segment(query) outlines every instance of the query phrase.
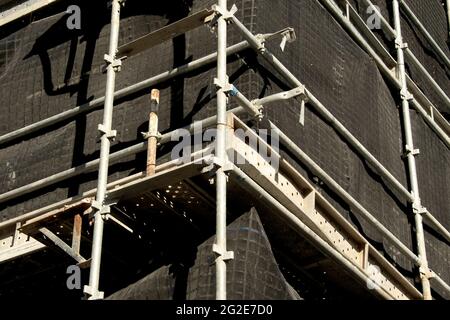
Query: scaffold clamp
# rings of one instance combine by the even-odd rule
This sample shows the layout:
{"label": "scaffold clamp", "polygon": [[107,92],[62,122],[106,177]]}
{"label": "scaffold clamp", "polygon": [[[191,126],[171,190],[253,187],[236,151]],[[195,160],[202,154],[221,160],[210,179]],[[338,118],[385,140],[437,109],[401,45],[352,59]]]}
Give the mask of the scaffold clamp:
{"label": "scaffold clamp", "polygon": [[[91,207],[95,210],[90,214],[92,215],[98,212],[103,216],[105,216],[111,212],[110,206],[105,205],[95,200],[93,202],[92,200]],[[91,216],[90,218],[92,218]]]}
{"label": "scaffold clamp", "polygon": [[236,93],[234,94],[237,94],[237,90],[234,86],[229,83],[228,78],[229,80],[228,75],[225,83],[222,83],[218,78],[214,78],[214,84],[218,91],[219,90],[223,90],[224,93],[227,93],[234,90]]}
{"label": "scaffold clamp", "polygon": [[280,44],[280,48],[283,53],[284,51],[287,43],[291,43],[295,41],[296,39],[296,34],[293,28],[289,28],[281,32],[282,38],[282,40]]}
{"label": "scaffold clamp", "polygon": [[212,164],[215,168],[221,168],[224,172],[228,172],[233,170],[234,169],[234,165],[228,160],[223,161],[217,157],[213,157]]}
{"label": "scaffold clamp", "polygon": [[224,261],[229,261],[234,259],[234,252],[232,251],[226,251],[226,249],[220,247],[216,244],[213,244],[213,252],[217,254],[218,255],[217,259],[220,259]]}
{"label": "scaffold clamp", "polygon": [[159,141],[160,141],[162,136],[160,132],[159,132],[156,134],[152,134],[149,132],[141,132],[141,133],[143,137],[143,139],[147,140],[151,138],[156,138],[158,142]]}
{"label": "scaffold clamp", "polygon": [[406,145],[405,148],[405,152],[403,156],[403,158],[405,158],[411,155],[416,156],[420,154],[420,149],[413,149],[410,145]]}
{"label": "scaffold clamp", "polygon": [[237,6],[234,3],[232,7],[230,10],[223,10],[220,6],[216,5],[214,5],[212,6],[212,10],[216,12],[216,15],[223,17],[226,20],[228,20],[232,18],[238,10]]}
{"label": "scaffold clamp", "polygon": [[419,214],[423,216],[427,214],[428,212],[428,210],[424,207],[421,205],[413,205],[413,211],[415,214]]}
{"label": "scaffold clamp", "polygon": [[107,54],[104,55],[104,60],[106,63],[106,67],[112,66],[114,70],[114,71],[119,72],[121,71],[122,64],[122,60],[126,59],[126,57],[120,59],[116,59],[116,58],[111,56]]}
{"label": "scaffold clamp", "polygon": [[403,39],[401,39],[397,38],[396,40],[395,38],[395,45],[396,49],[403,49],[403,50],[408,48],[408,44],[405,42],[403,42]]}
{"label": "scaffold clamp", "polygon": [[88,300],[99,300],[104,299],[104,292],[99,291],[95,291],[95,293],[90,286],[86,285],[85,284],[83,292],[89,296]]}
{"label": "scaffold clamp", "polygon": [[237,88],[234,85],[230,84],[226,84],[225,87],[223,87],[224,92],[229,96],[233,97],[237,96],[239,92]]}
{"label": "scaffold clamp", "polygon": [[408,90],[404,89],[402,89],[400,93],[401,99],[404,100],[411,101],[415,98],[414,97]]}
{"label": "scaffold clamp", "polygon": [[115,130],[108,130],[103,124],[99,124],[98,127],[98,131],[107,137],[108,139],[113,140],[115,139],[117,135],[117,131]]}
{"label": "scaffold clamp", "polygon": [[419,266],[419,271],[421,279],[431,279],[436,277],[435,273],[428,268],[420,267]]}

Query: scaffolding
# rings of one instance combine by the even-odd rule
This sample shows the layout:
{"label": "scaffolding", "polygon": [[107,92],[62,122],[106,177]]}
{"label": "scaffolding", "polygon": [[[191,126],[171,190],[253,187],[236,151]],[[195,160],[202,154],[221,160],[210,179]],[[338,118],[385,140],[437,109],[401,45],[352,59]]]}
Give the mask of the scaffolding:
{"label": "scaffolding", "polygon": [[[227,0],[218,0],[217,5],[186,17],[119,48],[120,10],[125,0],[112,0],[109,51],[105,56],[107,75],[105,96],[4,135],[0,136],[0,146],[71,118],[103,107],[103,123],[97,126],[102,138],[100,158],[0,195],[0,204],[99,167],[97,188],[74,198],[65,200],[1,223],[0,234],[7,244],[0,247],[0,262],[9,261],[25,254],[41,250],[44,246],[35,236],[41,234],[75,260],[78,265],[90,269],[89,285],[83,290],[89,299],[103,299],[103,293],[99,290],[104,222],[109,220],[132,232],[113,207],[124,199],[132,201],[163,186],[168,186],[197,177],[214,178],[216,193],[216,240],[213,250],[216,255],[216,299],[227,300],[226,262],[234,258],[234,253],[227,250],[226,228],[227,224],[227,195],[240,185],[244,185],[250,197],[255,197],[274,211],[295,231],[310,241],[316,249],[346,269],[358,281],[364,284],[371,281],[371,266],[381,267],[382,280],[372,293],[384,299],[432,299],[431,287],[435,284],[450,295],[450,286],[428,266],[423,227],[423,218],[435,227],[446,240],[450,242],[450,233],[421,203],[415,158],[419,152],[414,145],[410,114],[411,107],[415,108],[446,146],[450,148],[450,125],[407,74],[404,67],[408,60],[415,65],[450,107],[450,99],[403,41],[400,16],[401,9],[410,17],[429,41],[438,55],[450,69],[450,61],[404,1],[393,0],[394,29],[378,11],[383,27],[395,43],[397,55],[395,60],[374,35],[348,1],[343,9],[332,0],[319,0],[346,29],[359,45],[372,56],[381,71],[399,91],[402,104],[405,155],[408,161],[409,187],[403,186],[369,151],[264,44],[272,39],[281,37],[283,46],[296,38],[294,29],[288,28],[269,34],[254,35],[236,16],[237,6],[228,7]],[[274,103],[292,98],[301,103],[302,116],[307,105],[315,110],[372,166],[379,176],[411,204],[415,225],[417,253],[413,252],[319,166],[280,129],[266,118],[264,110]],[[149,132],[143,135],[146,141],[110,154],[110,145],[116,134],[112,127],[114,101],[210,64],[216,64],[217,114],[184,128],[163,134],[158,133],[158,113],[159,95],[157,91],[152,91]],[[258,145],[263,145],[280,164],[279,170],[274,169],[267,159],[262,158],[254,147],[236,133],[239,128],[253,133],[238,117],[245,114],[269,125],[272,135],[279,137],[280,143],[365,220],[369,223],[418,268],[422,289],[421,293],[389,262],[293,167],[274,149],[255,133],[251,136]],[[123,89],[115,91],[115,78],[122,65],[122,60],[203,25],[217,32],[217,52]],[[227,57],[250,47],[277,71],[292,90],[250,101],[229,80],[227,73]],[[204,156],[211,146],[190,155],[187,164],[176,160],[157,165],[156,160],[156,148],[169,142],[173,134],[181,130],[194,131],[199,124],[203,128],[216,127],[217,133],[213,155]],[[109,163],[147,150],[147,171],[108,184]],[[95,219],[91,256],[88,260],[80,255],[82,214],[89,214]],[[66,221],[67,231],[73,236],[70,246],[46,226],[56,221]],[[233,27],[241,33],[246,41],[227,47],[228,27]],[[1,16],[0,26],[16,18],[18,12],[14,11],[12,16]],[[241,106],[227,111],[228,101],[234,98]],[[244,158],[244,164],[235,164],[229,159]],[[363,0],[367,5],[374,6],[369,0]]]}

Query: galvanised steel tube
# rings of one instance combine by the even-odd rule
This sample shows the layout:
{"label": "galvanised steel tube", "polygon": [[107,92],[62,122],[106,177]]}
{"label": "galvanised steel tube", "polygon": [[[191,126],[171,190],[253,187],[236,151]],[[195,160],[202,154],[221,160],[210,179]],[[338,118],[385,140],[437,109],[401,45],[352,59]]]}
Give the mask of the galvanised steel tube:
{"label": "galvanised steel tube", "polygon": [[[0,146],[6,143],[13,141],[30,134],[53,125],[57,124],[82,114],[88,113],[98,109],[104,105],[105,97],[101,97],[85,104],[63,112],[29,125],[6,134],[0,136]],[[187,73],[197,70],[202,67],[214,63],[217,59],[217,53],[213,53],[206,56],[169,71],[167,71],[155,76],[135,84],[119,90],[115,92],[114,97],[115,100],[125,97],[140,91],[146,89]],[[246,41],[243,41],[227,48],[227,55],[233,55],[250,47]]]}
{"label": "galvanised steel tube", "polygon": [[[82,165],[63,171],[53,175],[31,183],[5,193],[0,195],[0,203],[28,194],[32,192],[46,187],[65,180],[82,174],[98,167],[99,163],[99,159],[95,159]],[[125,149],[123,149],[110,155],[110,161],[121,159],[129,155],[135,154],[146,150],[146,142],[140,143]]]}
{"label": "galvanised steel tube", "polygon": [[384,16],[382,14],[370,0],[363,0],[363,1],[368,7],[372,7],[380,19],[383,30],[387,32],[387,36],[391,38],[388,39],[392,40],[395,39],[395,31],[391,26]]}
{"label": "galvanised steel tube", "polygon": [[450,232],[442,225],[440,223],[429,211],[427,211],[424,216],[430,223],[436,227],[439,231],[447,240],[450,244]]}
{"label": "galvanised steel tube", "polygon": [[302,162],[329,187],[348,204],[359,212],[361,216],[389,240],[403,253],[412,261],[416,264],[419,265],[421,261],[417,255],[416,255],[407,247],[391,232],[371,214],[356,200],[346,191],[331,177],[317,164],[277,127],[276,125],[269,121],[272,132],[276,134],[279,138],[281,143],[294,155]]}
{"label": "galvanised steel tube", "polygon": [[[60,209],[67,205],[90,197],[96,195],[96,189],[92,189],[85,192],[80,195],[63,200],[38,209],[16,217],[2,222],[0,222],[0,230],[4,228],[9,226],[14,225],[19,222],[25,222],[45,214],[51,211]],[[116,186],[129,183],[144,176],[144,172],[141,172],[113,182],[108,184],[108,189],[114,188]]]}
{"label": "galvanised steel tube", "polygon": [[[391,70],[387,67],[379,56],[375,52],[357,30],[341,13],[331,1],[327,0],[318,0],[322,3],[331,11],[336,18],[356,40],[374,59],[381,71],[393,85],[399,89],[401,89],[402,85],[395,75],[392,74]],[[446,132],[441,127],[437,125],[433,118],[429,116],[422,106],[420,102],[413,98],[410,102],[434,131],[442,140],[446,146],[450,148],[450,139]],[[439,222],[435,219],[429,219],[430,224],[431,223],[440,230],[446,230],[446,228]],[[412,202],[414,198],[410,197],[408,201]],[[432,105],[430,101],[427,105]],[[425,100],[427,98],[423,96]]]}
{"label": "galvanised steel tube", "polygon": [[[443,131],[441,127],[435,125],[433,118],[424,111],[422,104],[431,106],[433,111],[437,110],[429,100],[423,95],[426,101],[419,102],[414,99],[413,104],[416,109],[430,126],[444,142],[450,149],[450,140],[447,133]],[[407,58],[411,59],[414,64],[416,64],[419,69],[422,73],[430,82],[432,86],[441,96],[446,102],[449,106],[449,98],[439,85],[437,83],[431,75],[424,67],[413,53],[409,48],[405,53],[406,53]],[[382,28],[387,34],[390,40],[396,39],[396,32],[389,24],[384,17],[380,16],[381,18]],[[401,85],[395,77],[390,74],[388,69],[384,68],[379,63],[379,66],[384,74],[388,76],[389,80],[400,89]],[[368,5],[373,6],[372,2],[369,0],[363,0]],[[360,41],[362,43],[365,49],[368,45]],[[348,26],[348,22],[344,20],[343,23]],[[353,32],[351,33],[357,38],[356,34]],[[374,59],[378,62],[382,62],[377,59]]]}
{"label": "galvanised steel tube", "polygon": [[[310,102],[316,109],[333,127],[337,131],[346,138],[349,143],[358,150],[371,165],[374,166],[378,173],[385,178],[411,203],[415,203],[415,196],[411,193],[368,151],[316,98],[306,89],[305,92]],[[302,86],[301,82],[267,49],[261,50],[260,46],[252,45],[253,49],[261,54],[264,58],[267,61],[276,68],[279,73],[288,80],[293,87],[298,87]],[[254,37],[245,26],[234,17],[233,22],[238,29],[242,31],[244,38]],[[369,46],[368,49],[374,57],[377,57],[376,53]],[[421,215],[416,215],[416,220],[423,220]],[[355,34],[358,35],[364,43],[365,40],[356,32]],[[444,228],[440,223],[436,224],[440,228]],[[434,224],[438,220],[429,220]],[[338,10],[335,7],[329,7],[334,10]],[[323,0],[330,6],[330,2]],[[249,41],[250,45],[256,41]],[[423,228],[423,224],[418,225]],[[381,60],[381,65],[385,65],[384,64]],[[406,73],[405,75],[405,83],[406,81]],[[395,82],[398,83],[397,79]]]}
{"label": "galvanised steel tube", "polygon": [[403,51],[406,56],[412,63],[414,65],[418,68],[424,77],[428,79],[432,86],[438,94],[445,102],[445,103],[449,108],[450,106],[450,99],[449,97],[443,90],[436,81],[427,70],[416,57],[413,53],[408,47],[407,49]]}
{"label": "galvanised steel tube", "polygon": [[[346,138],[346,140],[362,154],[367,161],[374,167],[381,176],[385,178],[405,197],[412,202],[413,198],[409,191],[372,155],[332,114],[326,108],[309,90],[305,89],[305,93],[308,98],[310,103],[326,120],[333,128]],[[255,46],[254,49],[261,53],[262,57],[272,65],[289,83],[293,88],[302,87],[303,85],[267,48],[263,52]],[[241,22],[233,24],[240,30],[248,30]],[[248,37],[248,32],[243,32],[244,37]],[[240,21],[236,19],[235,21]]]}
{"label": "galvanised steel tube", "polygon": [[123,0],[112,0],[112,7],[109,46],[109,53],[107,59],[107,77],[105,99],[103,119],[103,124],[99,128],[102,134],[101,142],[97,189],[96,199],[97,207],[94,208],[96,211],[94,215],[94,225],[92,249],[90,269],[89,286],[85,287],[84,292],[88,295],[89,299],[103,299],[103,293],[99,291],[99,285],[104,223],[104,215],[107,210],[104,204],[107,188],[110,152],[110,147],[112,136],[112,125],[115,85],[115,81],[119,66],[115,65],[117,63],[116,56],[118,45],[119,37],[121,4]]}
{"label": "galvanised steel tube", "polygon": [[434,273],[431,279],[442,288],[449,294],[450,294],[450,286],[440,277],[438,275]]}
{"label": "galvanised steel tube", "polygon": [[[369,276],[350,262],[339,252],[333,248],[325,241],[306,225],[295,215],[291,212],[276,199],[254,181],[238,168],[234,166],[233,173],[237,175],[241,183],[248,189],[252,190],[258,196],[257,199],[270,205],[280,212],[282,216],[291,223],[291,227],[300,231],[303,236],[310,240],[313,245],[327,256],[340,263],[357,279],[363,283],[367,283]],[[385,299],[392,300],[393,298],[377,285],[374,291]]]}
{"label": "galvanised steel tube", "polygon": [[237,88],[233,86],[234,90],[232,94],[232,95],[241,105],[241,106],[245,108],[247,113],[252,117],[257,118],[262,118],[261,107],[262,106],[257,106],[246,98]]}
{"label": "galvanised steel tube", "polygon": [[[216,259],[216,300],[226,300],[226,267],[225,255],[227,254],[226,231],[227,193],[227,177],[223,167],[227,161],[226,148],[227,120],[226,112],[227,104],[227,97],[224,86],[228,84],[227,73],[227,58],[226,54],[227,36],[227,22],[223,16],[220,16],[217,22],[218,41],[217,78],[220,86],[217,91],[217,130],[215,155],[221,166],[216,170],[216,254],[218,255]],[[223,11],[227,10],[227,0],[218,0],[218,8]]]}
{"label": "galvanised steel tube", "polygon": [[401,7],[406,14],[413,22],[419,29],[429,42],[432,47],[436,50],[436,52],[446,65],[449,69],[450,67],[450,60],[448,57],[434,39],[417,17],[404,0],[398,0],[401,6]]}
{"label": "galvanised steel tube", "polygon": [[[406,57],[412,61],[412,62],[419,70],[429,81],[433,87],[449,107],[450,105],[450,99],[449,97],[431,75],[417,58],[412,51],[408,47],[405,51]],[[377,11],[381,21],[383,30],[388,33],[388,36],[395,40],[397,32],[392,28],[387,20],[383,17],[381,13]],[[367,5],[374,7],[374,6],[370,0],[363,0]]]}
{"label": "galvanised steel tube", "polygon": [[[82,165],[58,173],[7,192],[0,195],[0,203],[3,203],[7,201],[30,193],[37,190],[85,173],[92,169],[95,169],[99,164],[99,159],[95,159]],[[133,155],[147,150],[147,142],[142,142],[111,154],[110,157],[110,161],[119,160],[130,155]],[[163,134],[160,138],[159,143],[164,144],[171,141],[172,134],[181,133],[182,130],[187,130],[193,133],[195,124],[192,124],[184,128],[179,129]],[[217,116],[213,116],[200,121],[202,127],[205,128],[210,127],[215,125],[217,121]],[[227,111],[239,115],[245,113],[245,109],[242,107],[238,107]]]}
{"label": "galvanised steel tube", "polygon": [[[389,69],[380,57],[354,26],[342,13],[331,0],[318,0],[328,9],[329,9],[334,16],[351,35],[356,41],[374,60],[383,74],[393,85],[399,89],[401,88],[401,84],[393,73],[391,69]],[[417,97],[424,101],[413,100],[413,103],[416,109],[428,124],[450,149],[450,137],[435,121],[425,110],[422,104],[429,106],[433,106],[433,110],[437,110],[424,94],[419,92]]]}
{"label": "galvanised steel tube", "polygon": [[411,193],[413,196],[413,200],[412,204],[414,213],[418,254],[421,261],[420,270],[420,275],[424,299],[427,300],[432,300],[430,282],[428,276],[429,270],[427,258],[423,226],[423,220],[422,213],[424,209],[421,204],[414,149],[414,145],[408,96],[409,94],[407,85],[405,64],[404,51],[406,48],[403,41],[401,26],[400,11],[399,0],[393,0],[393,8],[394,24],[397,35],[395,42],[397,50],[397,57],[398,77],[402,85],[401,92],[403,122],[406,146],[405,146],[408,165],[409,178],[411,186]]}
{"label": "galvanised steel tube", "polygon": [[350,144],[358,150],[369,163],[373,166],[380,176],[384,177],[391,185],[407,199],[411,201],[413,198],[410,192],[387,170],[365,147],[332,115],[321,103],[321,102],[306,89],[306,93],[308,98],[310,102],[322,116],[324,116],[331,125],[350,142]]}

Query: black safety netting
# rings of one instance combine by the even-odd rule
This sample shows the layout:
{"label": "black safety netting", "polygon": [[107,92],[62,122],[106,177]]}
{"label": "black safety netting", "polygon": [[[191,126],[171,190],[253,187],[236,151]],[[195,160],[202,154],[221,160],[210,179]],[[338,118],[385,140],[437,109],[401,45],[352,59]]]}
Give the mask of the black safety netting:
{"label": "black safety netting", "polygon": [[[231,300],[297,300],[301,299],[286,280],[279,269],[263,226],[256,210],[251,210],[227,226],[227,248],[234,252],[235,258],[227,264],[227,298]],[[214,300],[216,296],[216,275],[214,262],[217,257],[211,248],[215,242],[214,236],[197,247],[192,256],[181,264],[162,267],[138,281],[109,296],[106,300],[169,300],[173,299],[190,300]]]}
{"label": "black safety netting", "polygon": [[[294,1],[236,0],[238,18],[255,33],[269,33],[290,26],[297,32],[297,41],[288,44],[284,53],[278,48],[279,40],[274,40],[267,45],[311,91],[403,185],[408,186],[406,166],[402,158],[403,146],[401,115],[398,109],[399,93],[388,86],[373,60],[349,36],[318,1],[308,0]],[[9,50],[5,66],[0,68],[0,93],[1,97],[0,134],[7,133],[103,96],[106,76],[102,73],[103,55],[107,52],[109,11],[104,1],[79,2],[82,10],[82,30],[67,30],[66,23],[67,15],[61,14],[17,23],[1,31],[0,48],[14,40],[14,50]],[[294,100],[267,107],[268,118],[276,124],[345,189],[412,250],[414,241],[413,220],[406,201],[378,176],[370,165],[308,105],[304,127],[299,122],[300,104]],[[29,137],[2,147],[0,154],[0,194],[99,157],[99,138],[96,128],[102,120],[102,111],[98,110],[40,132],[38,137]],[[117,77],[116,88],[120,89],[216,51],[216,36],[206,28],[200,28],[127,59]],[[194,73],[161,84],[160,129],[163,133],[215,113],[215,69],[213,65]],[[445,225],[449,227],[450,198],[448,194],[450,181],[449,152],[433,131],[413,112],[415,146],[421,149],[418,164],[421,195],[425,205]],[[198,0],[193,2],[172,0],[155,5],[127,0],[121,23],[120,42],[124,44],[186,15],[211,6],[215,1]],[[248,50],[231,58],[228,71],[231,80],[248,98],[252,99],[289,88],[279,75],[252,51]],[[97,172],[90,172],[13,200],[0,204],[0,222],[96,187]],[[142,141],[141,132],[147,131],[149,96],[147,91],[119,100],[115,105],[113,127],[119,134],[112,146],[113,152]],[[314,177],[288,152],[286,157],[313,181],[325,196],[390,260],[395,263],[406,276],[413,279],[413,265],[374,229]],[[449,80],[442,66],[411,25],[404,24],[405,36],[412,49],[445,89]],[[448,244],[427,226],[427,247],[431,266],[449,283],[448,271],[450,250]],[[410,5],[427,24],[442,46],[446,46],[446,21],[442,21],[442,7],[420,5],[421,1],[409,1]],[[145,169],[145,154],[126,158],[111,164],[110,181]],[[448,110],[438,97],[412,69],[411,75],[441,111]],[[243,39],[231,25],[228,41],[231,45]],[[388,15],[390,1],[376,1]],[[433,18],[436,10],[439,18]]]}

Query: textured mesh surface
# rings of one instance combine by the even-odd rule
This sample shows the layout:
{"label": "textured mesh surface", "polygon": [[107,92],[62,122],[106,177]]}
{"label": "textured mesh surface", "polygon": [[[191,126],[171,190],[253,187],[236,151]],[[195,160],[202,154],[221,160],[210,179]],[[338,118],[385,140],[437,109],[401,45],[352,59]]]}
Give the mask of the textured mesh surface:
{"label": "textured mesh surface", "polygon": [[[295,28],[299,39],[282,54],[276,43],[269,45],[274,52],[310,90],[375,156],[402,184],[407,185],[407,174],[402,157],[402,129],[398,108],[398,92],[390,90],[371,58],[358,47],[318,1],[306,0],[293,1],[243,0],[236,2],[239,10],[237,16],[255,33],[272,32],[288,26]],[[102,73],[103,55],[107,52],[109,11],[103,1],[82,3],[82,31],[69,31],[65,26],[66,17],[61,14],[27,24],[18,24],[3,30],[0,36],[0,48],[7,46],[11,39],[19,39],[19,44],[0,81],[0,134],[4,134],[104,95],[105,77]],[[268,108],[268,117],[279,126],[329,174],[409,247],[413,246],[413,232],[408,208],[335,131],[309,107],[304,128],[298,124],[300,104],[290,101]],[[29,138],[17,144],[2,147],[0,154],[0,193],[5,192],[99,157],[97,126],[103,117],[100,110],[59,125],[35,138]],[[160,127],[163,132],[213,114],[215,109],[214,69],[206,69],[161,85]],[[215,51],[215,36],[206,28],[199,28],[172,41],[167,42],[127,60],[117,79],[117,89],[122,88]],[[449,227],[449,151],[428,127],[413,112],[416,147],[421,149],[418,166],[423,202],[440,221]],[[156,6],[129,1],[123,12],[120,42],[126,43],[187,14],[187,10],[181,1],[170,0]],[[230,80],[250,99],[286,89],[283,81],[251,53],[247,52],[229,64]],[[93,172],[0,205],[0,222],[95,187],[97,174]],[[118,130],[118,137],[112,148],[113,152],[142,140],[140,132],[146,131],[149,103],[148,94],[136,95],[117,102],[114,112],[113,128]],[[317,186],[390,260],[398,263],[405,275],[410,276],[413,267],[374,230],[351,212],[325,186]],[[437,0],[423,1],[416,0],[408,2],[447,53],[445,13]],[[404,22],[405,37],[411,48],[446,91],[449,85],[448,77],[438,60],[415,29]],[[426,237],[431,265],[449,282],[449,247],[430,230]],[[111,181],[142,169],[146,165],[143,157],[130,157],[111,166]],[[441,111],[446,112],[446,106],[412,69],[411,75]],[[195,0],[191,8],[194,12],[214,4],[214,0]],[[228,44],[239,42],[242,37],[231,27]],[[390,1],[375,1],[388,18]],[[392,52],[394,44],[384,41]]]}
{"label": "textured mesh surface", "polygon": [[[234,252],[235,258],[227,263],[227,298],[231,300],[286,300],[299,299],[298,295],[292,291],[280,271],[273,255],[269,241],[256,211],[252,209],[249,213],[243,215],[227,227],[227,249]],[[167,300],[177,298],[191,300],[215,300],[215,263],[216,255],[211,251],[215,240],[214,236],[197,247],[197,255],[194,263],[187,273],[182,272],[176,273],[169,267],[163,267],[137,282],[111,295],[106,299],[117,300]]]}

